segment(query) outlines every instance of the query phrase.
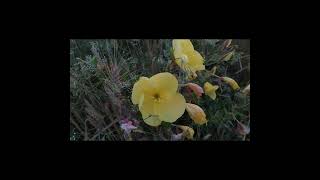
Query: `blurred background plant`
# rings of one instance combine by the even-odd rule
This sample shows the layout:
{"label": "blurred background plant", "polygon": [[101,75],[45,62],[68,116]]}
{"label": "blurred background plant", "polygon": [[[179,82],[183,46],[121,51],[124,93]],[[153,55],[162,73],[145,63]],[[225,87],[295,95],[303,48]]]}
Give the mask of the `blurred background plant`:
{"label": "blurred background plant", "polygon": [[[72,39],[70,45],[70,140],[74,141],[85,140],[103,141],[130,140],[170,140],[178,134],[176,127],[164,122],[160,127],[150,127],[143,122],[137,107],[131,103],[131,92],[133,84],[142,76],[150,77],[156,73],[168,71],[176,75],[180,84],[187,83],[184,73],[172,62],[172,39],[166,39],[149,40],[143,39],[117,40],[113,39],[99,40],[90,40]],[[191,126],[195,131],[193,140],[234,141],[250,141],[250,96],[239,91],[234,92],[217,78],[209,75],[215,68],[215,75],[231,77],[237,81],[242,91],[250,82],[250,40],[212,39],[192,39],[193,46],[205,59],[206,71],[199,72],[198,77],[190,82],[203,86],[206,81],[219,86],[216,100],[212,100],[209,96],[203,95],[200,99],[194,94],[184,94],[187,101],[195,103],[201,107],[206,114],[208,123],[201,126],[194,124],[186,112],[173,124]],[[187,93],[183,86],[180,91]]]}

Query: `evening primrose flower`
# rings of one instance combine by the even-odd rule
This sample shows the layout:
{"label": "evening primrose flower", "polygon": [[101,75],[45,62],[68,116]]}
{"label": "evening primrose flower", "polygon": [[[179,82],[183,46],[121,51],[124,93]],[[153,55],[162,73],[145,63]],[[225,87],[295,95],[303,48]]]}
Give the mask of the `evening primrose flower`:
{"label": "evening primrose flower", "polygon": [[187,103],[186,109],[189,115],[193,121],[197,124],[201,125],[207,122],[206,117],[206,115],[202,109],[198,106],[194,104]]}
{"label": "evening primrose flower", "polygon": [[209,96],[210,98],[211,96],[211,99],[215,100],[216,98],[216,90],[220,87],[216,85],[212,85],[211,83],[207,82],[204,84],[204,88],[205,94]]}
{"label": "evening primrose flower", "polygon": [[173,47],[173,52],[176,64],[177,63],[186,73],[187,71],[188,77],[189,79],[193,79],[197,77],[196,71],[204,70],[205,66],[203,65],[204,61],[203,57],[202,57],[198,51],[194,50],[194,48],[190,40],[184,39],[178,39],[172,41]]}
{"label": "evening primrose flower", "polygon": [[168,72],[164,72],[155,75],[150,78],[142,77],[135,83],[133,87],[131,101],[132,99],[133,104],[138,104],[141,113],[145,123],[151,126],[159,126],[161,123],[163,121],[171,123],[176,121],[180,117],[182,116],[185,110],[186,106],[186,102],[184,98],[181,94],[177,92],[178,86],[178,82],[175,76]]}
{"label": "evening primrose flower", "polygon": [[222,77],[221,79],[227,83],[229,85],[230,85],[233,90],[239,90],[240,88],[236,81],[234,79],[227,77]]}

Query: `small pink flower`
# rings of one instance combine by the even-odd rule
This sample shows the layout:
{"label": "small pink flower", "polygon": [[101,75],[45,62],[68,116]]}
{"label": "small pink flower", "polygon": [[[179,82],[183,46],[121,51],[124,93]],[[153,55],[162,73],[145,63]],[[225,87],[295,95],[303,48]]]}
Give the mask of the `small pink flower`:
{"label": "small pink flower", "polygon": [[136,120],[130,120],[127,118],[126,118],[120,121],[120,128],[124,130],[127,134],[131,133],[132,130],[137,129],[136,125],[137,127],[138,125],[138,121]]}
{"label": "small pink flower", "polygon": [[129,119],[127,118],[123,118],[125,119],[120,120],[120,124],[128,123],[129,121]]}
{"label": "small pink flower", "polygon": [[187,83],[188,88],[189,88],[195,93],[197,97],[201,97],[204,92],[202,88],[203,87],[201,87],[198,85],[194,83]]}
{"label": "small pink flower", "polygon": [[137,129],[137,127],[132,125],[132,124],[131,120],[130,122],[126,123],[120,125],[121,129],[123,129],[125,132],[126,133],[128,134],[131,133],[132,130]]}

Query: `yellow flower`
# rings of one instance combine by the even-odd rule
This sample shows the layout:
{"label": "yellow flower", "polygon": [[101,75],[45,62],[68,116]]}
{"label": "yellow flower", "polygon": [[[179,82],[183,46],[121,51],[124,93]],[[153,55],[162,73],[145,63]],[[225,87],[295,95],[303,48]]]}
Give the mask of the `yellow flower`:
{"label": "yellow flower", "polygon": [[211,83],[207,82],[204,84],[204,88],[205,94],[209,96],[214,100],[216,99],[216,91],[219,87],[220,86],[209,84]]}
{"label": "yellow flower", "polygon": [[190,140],[193,139],[194,134],[194,130],[191,128],[187,126],[185,126],[179,125],[178,127],[183,131],[182,134],[183,136]]}
{"label": "yellow flower", "polygon": [[170,122],[170,123],[175,122],[178,118],[182,116],[185,110],[186,106],[186,102],[184,98],[181,94],[177,92],[178,86],[178,82],[175,76],[168,72],[164,72],[155,75],[150,78],[142,77],[135,83],[133,87],[131,101],[132,99],[133,104],[139,104],[139,109],[145,122],[146,123],[151,126],[159,126],[161,123],[161,121]]}
{"label": "yellow flower", "polygon": [[234,79],[227,77],[222,77],[221,79],[231,86],[233,90],[239,90],[240,88],[236,81]]}
{"label": "yellow flower", "polygon": [[187,103],[186,109],[189,115],[193,121],[197,124],[201,125],[207,122],[206,117],[206,115],[202,109],[198,106],[194,104]]}
{"label": "yellow flower", "polygon": [[184,39],[180,39],[178,40],[173,40],[172,45],[173,43],[173,52],[175,60],[175,61],[183,70],[187,72],[188,76],[189,79],[193,79],[197,77],[196,71],[204,70],[205,66],[203,65],[204,61],[203,57],[202,57],[198,51],[194,50],[194,48],[190,40]]}
{"label": "yellow flower", "polygon": [[202,88],[198,85],[194,83],[187,83],[188,88],[189,88],[195,93],[197,97],[201,97],[202,95],[202,93],[204,93]]}

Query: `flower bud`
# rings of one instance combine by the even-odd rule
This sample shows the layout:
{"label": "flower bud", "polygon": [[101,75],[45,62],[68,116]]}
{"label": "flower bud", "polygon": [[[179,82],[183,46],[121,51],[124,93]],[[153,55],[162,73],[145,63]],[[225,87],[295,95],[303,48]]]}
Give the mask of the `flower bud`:
{"label": "flower bud", "polygon": [[191,128],[187,126],[185,126],[179,125],[181,126],[177,126],[183,131],[182,134],[183,136],[190,140],[193,139],[194,134],[194,130]]}
{"label": "flower bud", "polygon": [[206,117],[206,115],[202,109],[198,106],[194,104],[187,103],[186,109],[189,115],[193,121],[197,124],[201,125],[207,122]]}
{"label": "flower bud", "polygon": [[194,83],[187,83],[187,87],[191,89],[196,95],[197,97],[201,97],[202,95],[202,93],[204,93],[203,89],[198,85]]}
{"label": "flower bud", "polygon": [[230,85],[233,90],[239,90],[240,88],[236,81],[234,79],[227,77],[222,77],[221,79],[227,83],[229,85]]}

